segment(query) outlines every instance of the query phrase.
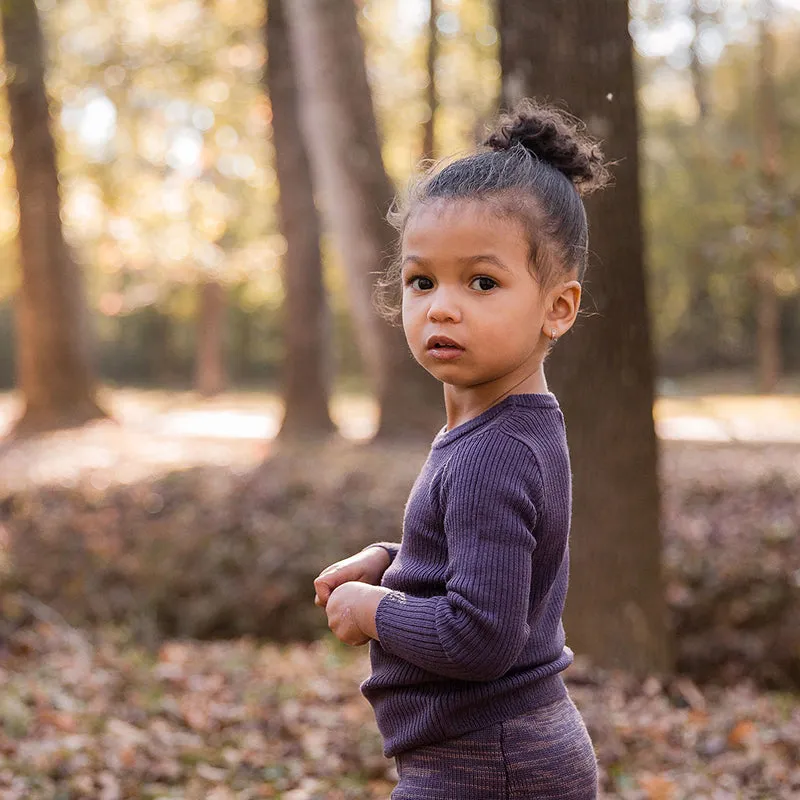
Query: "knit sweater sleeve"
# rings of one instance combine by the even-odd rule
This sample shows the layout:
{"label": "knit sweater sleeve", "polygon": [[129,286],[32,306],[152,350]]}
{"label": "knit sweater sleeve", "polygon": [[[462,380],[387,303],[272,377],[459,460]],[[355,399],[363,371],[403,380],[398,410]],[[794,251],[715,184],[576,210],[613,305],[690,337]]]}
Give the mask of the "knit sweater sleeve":
{"label": "knit sweater sleeve", "polygon": [[460,680],[487,681],[501,676],[516,662],[531,633],[527,622],[532,576],[532,556],[536,543],[533,533],[537,518],[535,499],[541,494],[541,479],[535,459],[524,443],[494,429],[465,442],[447,463],[440,488],[448,555],[445,595],[423,598],[396,591],[381,599],[376,612],[376,628],[382,648],[430,672]]}

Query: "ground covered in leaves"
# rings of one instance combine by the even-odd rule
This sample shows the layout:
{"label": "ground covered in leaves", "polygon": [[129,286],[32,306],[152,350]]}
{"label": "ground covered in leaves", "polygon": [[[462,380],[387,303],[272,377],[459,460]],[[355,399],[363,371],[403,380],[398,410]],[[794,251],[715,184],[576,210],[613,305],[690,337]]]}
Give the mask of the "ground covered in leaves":
{"label": "ground covered in leaves", "polygon": [[[286,536],[312,526],[322,543],[346,527],[357,547],[363,541],[393,537],[402,504],[399,478],[409,480],[423,451],[391,456],[398,472],[389,474],[388,454],[372,451],[368,468],[354,448],[335,448],[338,469],[310,485],[301,462],[285,457],[279,469],[252,469],[272,451],[262,442],[155,436],[125,427],[101,425],[74,436],[62,433],[0,455],[0,574],[4,547],[19,533],[29,551],[13,550],[18,566],[29,564],[25,586],[0,592],[0,800],[206,800],[273,798],[292,800],[387,800],[397,778],[393,760],[384,758],[374,716],[357,687],[369,672],[368,648],[346,648],[329,635],[310,643],[262,643],[249,636],[214,643],[154,636],[148,649],[130,627],[68,623],[61,612],[77,609],[75,597],[102,598],[107,613],[114,586],[120,610],[143,609],[142,596],[157,600],[166,586],[170,606],[180,605],[182,625],[207,628],[194,595],[211,600],[214,612],[235,599],[234,585],[251,608],[292,603],[294,623],[300,618],[296,599],[281,599],[274,560],[197,546],[203,530],[247,533],[258,548],[263,534],[278,553]],[[601,671],[579,660],[566,674],[570,691],[585,719],[597,751],[604,799],[661,800],[749,798],[768,800],[800,797],[800,695],[785,688],[797,684],[800,566],[800,449],[791,441],[751,443],[663,441],[660,468],[664,493],[665,564],[682,676],[663,681]],[[86,552],[94,558],[92,580],[111,579],[111,584],[71,584],[67,578],[85,574]],[[143,572],[143,543],[173,542]],[[176,466],[212,462],[214,471],[172,472]],[[311,496],[327,505],[323,518],[309,512]],[[255,577],[251,587],[236,569],[241,561]],[[186,560],[200,549],[207,555],[201,565]],[[50,482],[57,487],[40,493],[31,485]],[[215,582],[200,585],[206,565]],[[231,495],[234,486],[249,486],[247,494]],[[371,480],[377,474],[394,475],[389,482]]]}
{"label": "ground covered in leaves", "polygon": [[[325,617],[313,603],[313,578],[326,566],[376,540],[399,540],[403,508],[426,447],[365,446],[343,441],[292,450],[278,447],[256,468],[237,470],[227,466],[193,467],[128,483],[112,483],[108,472],[90,473],[71,485],[47,486],[32,484],[0,495],[0,578],[6,573],[5,587],[23,591],[60,613],[71,624],[82,629],[110,623],[128,626],[140,642],[152,647],[167,638],[234,638],[245,634],[278,642],[311,641],[327,630]],[[678,670],[700,682],[735,683],[748,677],[765,689],[800,690],[800,446],[792,444],[662,442],[662,510],[666,588]]]}
{"label": "ground covered in leaves", "polygon": [[[249,639],[211,643],[172,640],[153,653],[132,644],[117,630],[86,632],[71,628],[34,601],[20,598],[27,619],[4,644],[0,670],[0,797],[4,800],[50,800],[54,798],[229,800],[276,798],[291,800],[386,800],[397,779],[393,760],[384,758],[371,709],[358,692],[358,683],[369,674],[368,648],[348,648],[329,636],[308,645],[260,645]],[[570,691],[585,718],[600,761],[603,797],[660,800],[691,798],[790,798],[800,796],[800,698],[787,694],[761,693],[744,683],[725,689],[699,688],[686,679],[638,681],[621,673],[605,673],[578,662],[566,673]]]}

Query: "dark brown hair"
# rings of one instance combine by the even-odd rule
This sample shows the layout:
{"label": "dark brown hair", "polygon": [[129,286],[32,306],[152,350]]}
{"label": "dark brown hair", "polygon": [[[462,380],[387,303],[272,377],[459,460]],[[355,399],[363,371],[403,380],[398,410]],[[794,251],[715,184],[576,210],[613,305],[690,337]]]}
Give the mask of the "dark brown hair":
{"label": "dark brown hair", "polygon": [[443,200],[477,200],[487,204],[489,210],[504,218],[512,216],[521,222],[528,238],[532,273],[544,287],[563,275],[572,275],[582,282],[586,270],[588,250],[588,222],[581,197],[610,183],[610,174],[598,143],[587,135],[581,121],[557,107],[525,99],[510,113],[499,118],[496,127],[476,153],[431,167],[413,180],[405,198],[394,203],[387,217],[399,234],[396,257],[377,287],[376,298],[380,309],[389,319],[396,319],[399,311],[400,271],[400,251],[404,229],[412,213],[421,205]]}

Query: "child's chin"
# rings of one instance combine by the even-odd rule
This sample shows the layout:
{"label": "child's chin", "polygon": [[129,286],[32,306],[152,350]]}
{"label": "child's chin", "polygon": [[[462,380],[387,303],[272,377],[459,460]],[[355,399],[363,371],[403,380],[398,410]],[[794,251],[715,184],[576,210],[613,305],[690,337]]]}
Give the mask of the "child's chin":
{"label": "child's chin", "polygon": [[462,369],[458,369],[457,365],[444,363],[446,364],[438,365],[425,366],[426,371],[443,384],[461,388],[468,388],[475,385],[480,382],[473,375]]}

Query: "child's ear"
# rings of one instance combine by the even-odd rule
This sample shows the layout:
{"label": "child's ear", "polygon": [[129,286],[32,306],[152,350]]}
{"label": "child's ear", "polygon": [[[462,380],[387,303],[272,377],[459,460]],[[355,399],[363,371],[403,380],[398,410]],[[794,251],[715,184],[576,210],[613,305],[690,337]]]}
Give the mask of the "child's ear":
{"label": "child's ear", "polygon": [[555,289],[548,298],[547,309],[545,316],[545,328],[548,334],[554,329],[559,337],[563,335],[571,328],[574,323],[579,311],[582,292],[581,282],[574,280],[564,283]]}

